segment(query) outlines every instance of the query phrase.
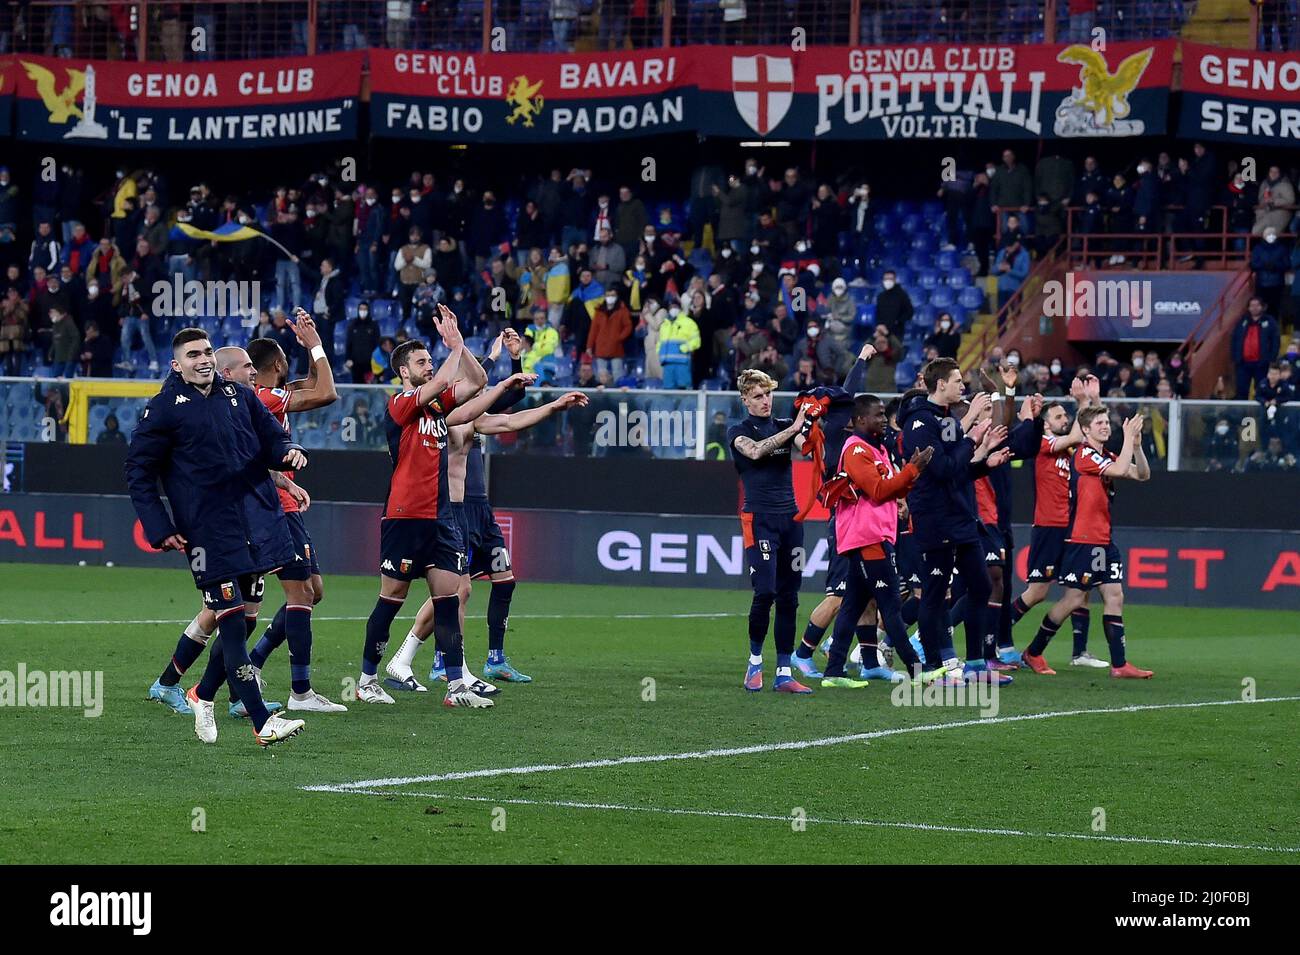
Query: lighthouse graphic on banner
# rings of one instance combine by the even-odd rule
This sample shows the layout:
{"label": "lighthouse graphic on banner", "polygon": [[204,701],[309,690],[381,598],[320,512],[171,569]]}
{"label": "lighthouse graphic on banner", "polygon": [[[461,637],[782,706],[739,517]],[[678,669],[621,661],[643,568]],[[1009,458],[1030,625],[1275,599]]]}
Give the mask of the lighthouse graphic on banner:
{"label": "lighthouse graphic on banner", "polygon": [[84,90],[82,108],[82,117],[77,122],[72,129],[65,133],[64,138],[107,139],[109,130],[105,126],[95,121],[95,71],[93,66],[88,64],[85,71]]}
{"label": "lighthouse graphic on banner", "polygon": [[759,136],[765,136],[779,125],[792,104],[794,88],[793,63],[789,57],[757,56],[732,57],[732,79],[733,97],[740,116]]}

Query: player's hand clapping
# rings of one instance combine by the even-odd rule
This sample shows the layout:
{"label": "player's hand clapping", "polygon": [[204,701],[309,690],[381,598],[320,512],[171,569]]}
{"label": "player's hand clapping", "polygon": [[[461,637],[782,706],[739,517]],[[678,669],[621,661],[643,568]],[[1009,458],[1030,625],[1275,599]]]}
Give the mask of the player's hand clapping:
{"label": "player's hand clapping", "polygon": [[307,457],[303,451],[296,449],[292,449],[283,457],[283,462],[288,465],[290,470],[300,470],[305,468],[307,464]]}
{"label": "player's hand clapping", "polygon": [[300,307],[295,310],[293,319],[288,319],[288,323],[292,329],[299,344],[309,350],[314,347],[321,344],[321,339],[312,317]]}
{"label": "player's hand clapping", "polygon": [[915,467],[918,472],[923,471],[931,460],[933,456],[933,446],[926,446],[915,451],[908,463]]}
{"label": "player's hand clapping", "polygon": [[437,314],[433,319],[436,330],[444,343],[448,348],[453,350],[463,345],[464,341],[459,329],[457,317],[445,304],[437,303]]}
{"label": "player's hand clapping", "polygon": [[586,407],[589,403],[589,399],[587,395],[580,391],[574,391],[565,394],[555,401],[554,403],[558,410],[564,410],[573,407]]}

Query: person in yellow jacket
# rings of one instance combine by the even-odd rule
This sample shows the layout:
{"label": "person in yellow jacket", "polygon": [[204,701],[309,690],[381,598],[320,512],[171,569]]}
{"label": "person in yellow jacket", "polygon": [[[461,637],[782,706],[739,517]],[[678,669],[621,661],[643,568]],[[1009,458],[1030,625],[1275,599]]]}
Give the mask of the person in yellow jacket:
{"label": "person in yellow jacket", "polygon": [[532,344],[522,357],[523,370],[527,374],[533,374],[538,362],[556,353],[560,344],[558,330],[548,324],[546,308],[536,307],[532,311],[533,324],[525,330],[525,336],[531,337]]}
{"label": "person in yellow jacket", "polygon": [[697,323],[674,302],[668,309],[668,316],[659,328],[658,353],[663,372],[663,388],[668,389],[690,389],[693,385],[691,370],[692,353],[699,349],[702,341]]}

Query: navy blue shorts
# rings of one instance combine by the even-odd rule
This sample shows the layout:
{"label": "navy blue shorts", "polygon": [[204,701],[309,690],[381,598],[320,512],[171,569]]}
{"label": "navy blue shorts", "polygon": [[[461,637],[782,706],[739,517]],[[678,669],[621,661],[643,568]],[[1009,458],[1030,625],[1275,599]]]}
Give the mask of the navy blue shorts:
{"label": "navy blue shorts", "polygon": [[429,568],[460,574],[465,572],[465,560],[464,547],[459,527],[454,517],[440,520],[420,518],[395,519],[381,518],[380,573],[391,578],[409,581],[424,577]]}
{"label": "navy blue shorts", "polygon": [[912,533],[900,533],[895,544],[896,562],[901,589],[909,590],[920,588],[921,584],[921,555]]}
{"label": "navy blue shorts", "polygon": [[495,573],[510,572],[512,568],[510,555],[503,535],[488,500],[470,498],[461,503],[452,502],[451,506],[461,532],[466,551],[468,574],[472,577],[483,577]]}
{"label": "navy blue shorts", "polygon": [[980,524],[980,539],[984,552],[984,559],[986,566],[1006,567],[1007,562],[1007,550],[1005,536],[1002,530],[995,524]]}
{"label": "navy blue shorts", "polygon": [[832,512],[828,526],[826,538],[828,549],[828,569],[826,579],[825,593],[829,596],[843,597],[851,569],[851,560],[849,556],[838,553],[835,532],[836,520]]}
{"label": "navy blue shorts", "polygon": [[1062,586],[1075,589],[1089,590],[1103,584],[1123,584],[1124,569],[1119,550],[1113,542],[1107,545],[1065,542],[1062,561],[1058,574],[1058,581]]}
{"label": "navy blue shorts", "polygon": [[1042,527],[1034,525],[1031,529],[1031,534],[1028,554],[1027,579],[1029,583],[1041,583],[1053,581],[1060,575],[1067,531],[1066,527]]}
{"label": "navy blue shorts", "polygon": [[287,512],[286,516],[294,546],[296,560],[294,564],[283,567],[278,574],[281,579],[294,580],[303,580],[320,573],[316,552],[302,516],[301,512]]}
{"label": "navy blue shorts", "polygon": [[766,596],[798,594],[806,559],[804,548],[804,526],[791,514],[741,513],[743,538],[751,584],[756,594]]}
{"label": "navy blue shorts", "polygon": [[247,574],[232,579],[213,581],[201,588],[205,608],[220,615],[225,611],[237,607],[243,608],[245,603],[260,603],[263,598],[265,586],[264,576],[260,574]]}

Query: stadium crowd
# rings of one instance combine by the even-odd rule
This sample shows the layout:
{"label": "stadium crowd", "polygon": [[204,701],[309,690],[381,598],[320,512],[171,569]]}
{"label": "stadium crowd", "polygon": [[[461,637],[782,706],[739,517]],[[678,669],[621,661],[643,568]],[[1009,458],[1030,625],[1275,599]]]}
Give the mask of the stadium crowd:
{"label": "stadium crowd", "polygon": [[[547,383],[601,386],[729,389],[744,369],[763,370],[789,391],[840,380],[864,341],[876,349],[866,387],[882,394],[906,389],[926,359],[957,356],[971,320],[997,308],[979,277],[996,276],[997,299],[1005,302],[1074,216],[1076,233],[1208,232],[1220,204],[1234,233],[1259,236],[1250,253],[1258,297],[1233,338],[1237,374],[1221,394],[1285,403],[1300,342],[1282,331],[1300,309],[1285,276],[1300,263],[1300,247],[1287,247],[1296,227],[1295,172],[1269,166],[1258,185],[1198,144],[1176,162],[1167,152],[1109,176],[1091,156],[1078,169],[1064,156],[1047,156],[1030,169],[1009,149],[981,170],[960,170],[927,201],[882,200],[859,175],[815,180],[798,168],[770,169],[753,157],[731,170],[701,166],[691,178],[686,202],[642,199],[633,183],[603,180],[590,169],[553,170],[511,189],[418,171],[394,185],[343,182],[336,169],[317,171],[300,183],[223,196],[202,182],[179,192],[156,170],[119,168],[111,182],[87,182],[84,172],[66,165],[53,183],[37,179],[29,193],[0,167],[0,346],[5,374],[158,376],[158,342],[195,315],[161,318],[154,290],[160,280],[261,283],[260,315],[218,321],[221,342],[240,345],[252,337],[275,337],[292,353],[286,313],[299,304],[311,309],[341,381],[386,381],[387,355],[405,339],[430,336],[436,305],[451,307],[467,337],[490,338],[508,324],[526,338],[525,368]],[[1181,352],[1150,348],[1123,360],[1102,349],[1092,363],[1108,397],[1188,398],[1190,374]],[[984,360],[1020,366],[1022,387],[1058,396],[1078,371],[1065,357],[993,351]],[[194,238],[182,229],[237,230],[236,242]],[[1121,266],[1125,253],[1115,251],[1107,264]]]}

